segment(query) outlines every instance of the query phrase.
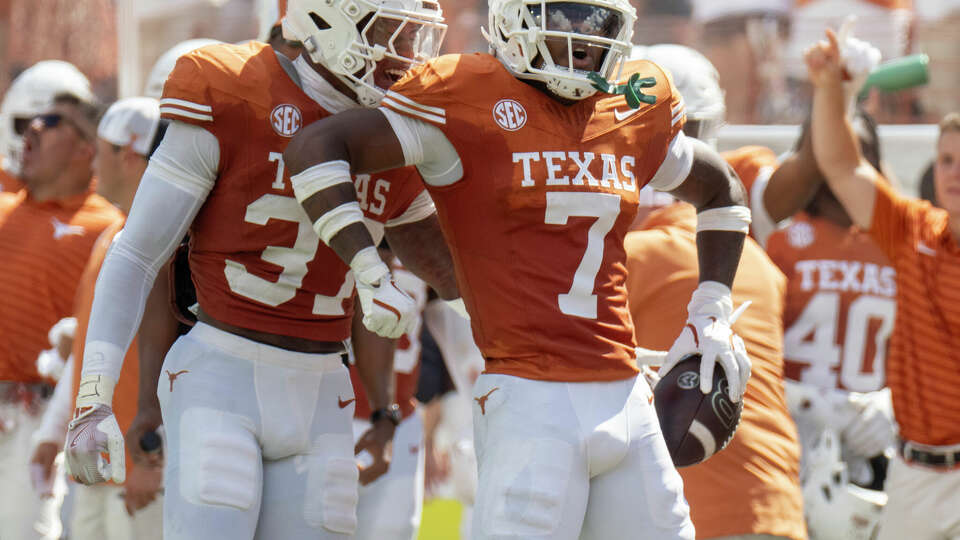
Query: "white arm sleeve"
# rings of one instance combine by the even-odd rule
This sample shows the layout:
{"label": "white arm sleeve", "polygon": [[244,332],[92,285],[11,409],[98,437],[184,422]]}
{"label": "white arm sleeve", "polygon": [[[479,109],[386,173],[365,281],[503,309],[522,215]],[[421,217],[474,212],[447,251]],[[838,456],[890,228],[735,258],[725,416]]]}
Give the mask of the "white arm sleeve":
{"label": "white arm sleeve", "polygon": [[214,184],[219,164],[219,144],[216,138],[205,129],[178,122],[172,122],[143,176],[124,229],[115,238],[101,269],[97,282],[85,347],[82,376],[105,375],[117,381],[125,353],[139,327],[147,297],[160,267],[165,264],[182,239]]}
{"label": "white arm sleeve", "polygon": [[32,436],[33,447],[45,442],[51,442],[59,445],[63,443],[74,409],[73,390],[73,375],[76,362],[71,354],[66,363],[62,376],[58,381],[47,407],[42,416],[40,425]]}
{"label": "white arm sleeve", "polygon": [[435,186],[448,186],[460,180],[464,174],[461,161],[455,149],[442,131],[434,125],[418,119],[399,114],[382,106],[378,110],[385,115],[402,147],[406,165],[416,165],[426,183]]}
{"label": "white arm sleeve", "polygon": [[679,131],[670,143],[665,157],[657,171],[649,183],[651,187],[659,191],[669,192],[676,188],[685,181],[691,172],[694,156],[693,148],[683,131]]}

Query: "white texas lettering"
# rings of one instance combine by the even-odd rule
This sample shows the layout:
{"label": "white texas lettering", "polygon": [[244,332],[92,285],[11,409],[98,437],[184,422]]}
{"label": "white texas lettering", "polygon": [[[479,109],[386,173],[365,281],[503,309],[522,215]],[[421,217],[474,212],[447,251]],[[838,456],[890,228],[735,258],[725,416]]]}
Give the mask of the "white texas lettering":
{"label": "white texas lettering", "polygon": [[602,187],[631,192],[637,191],[637,181],[633,170],[637,159],[631,155],[617,156],[613,154],[599,154],[599,164],[594,165],[597,155],[591,152],[563,151],[547,151],[543,152],[513,152],[512,162],[519,165],[520,173],[514,176],[520,180],[520,187],[526,188],[538,186],[583,186]]}
{"label": "white texas lettering", "polygon": [[805,291],[817,290],[822,291],[830,291],[853,292],[891,297],[895,296],[896,292],[895,270],[889,266],[881,266],[874,263],[867,263],[860,261],[836,260],[803,260],[795,262],[795,270],[799,275],[801,289]]}

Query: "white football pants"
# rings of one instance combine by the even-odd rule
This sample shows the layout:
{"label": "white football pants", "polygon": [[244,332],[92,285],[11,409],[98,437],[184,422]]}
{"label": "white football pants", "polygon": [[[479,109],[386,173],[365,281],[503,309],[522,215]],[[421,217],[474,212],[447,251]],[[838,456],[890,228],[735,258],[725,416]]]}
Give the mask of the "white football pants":
{"label": "white football pants", "polygon": [[[394,434],[391,463],[387,472],[367,486],[360,486],[357,513],[358,524],[354,538],[358,540],[415,540],[421,521],[424,487],[423,425],[419,414],[415,412],[398,425]],[[354,434],[357,439],[371,426],[368,422],[354,420]]]}
{"label": "white football pants", "polygon": [[352,384],[339,354],[304,354],[268,346],[198,323],[187,335],[180,337],[167,354],[157,390],[166,432],[164,535],[165,540],[267,540],[294,539],[329,540],[350,538],[356,527],[358,473],[353,454],[352,420],[354,412]]}
{"label": "white football pants", "polygon": [[477,499],[473,517],[473,540],[539,539],[562,540],[669,540],[694,539],[694,529],[682,490],[682,480],[673,465],[661,433],[648,384],[642,376],[614,382],[567,383],[539,381],[498,374],[482,374],[474,386],[474,425],[479,474]]}
{"label": "white football pants", "polygon": [[46,403],[41,404],[40,409],[36,414],[29,414],[22,405],[15,403],[1,403],[0,408],[0,420],[6,428],[0,431],[0,540],[13,540],[58,539],[63,531],[59,513],[67,489],[59,459],[55,465],[53,497],[39,497],[32,486],[29,464],[33,450],[32,433],[39,428]]}
{"label": "white football pants", "polygon": [[906,463],[899,454],[890,461],[885,486],[888,497],[880,522],[879,540],[960,540],[960,468],[946,469],[936,469]]}
{"label": "white football pants", "polygon": [[122,496],[124,491],[121,486],[102,484],[90,486],[75,483],[70,486],[74,493],[73,507],[70,522],[70,540],[162,540],[162,497],[159,497],[145,507],[136,512],[132,517],[127,514]]}

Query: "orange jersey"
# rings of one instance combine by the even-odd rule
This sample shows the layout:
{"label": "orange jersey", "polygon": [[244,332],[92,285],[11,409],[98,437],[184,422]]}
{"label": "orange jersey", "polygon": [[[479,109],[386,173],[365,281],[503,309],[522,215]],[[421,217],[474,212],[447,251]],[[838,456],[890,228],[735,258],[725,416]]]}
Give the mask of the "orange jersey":
{"label": "orange jersey", "polygon": [[445,55],[413,69],[390,89],[382,105],[395,112],[430,122],[442,130],[460,157],[464,174],[456,183],[443,187],[428,186],[454,260],[457,280],[470,316],[475,340],[486,360],[486,372],[555,381],[619,380],[635,375],[633,333],[626,302],[623,238],[637,212],[638,190],[649,182],[666,158],[668,147],[681,130],[685,118],[682,101],[665,72],[648,61],[633,62],[625,72],[652,78],[656,85],[643,90],[657,100],[632,111],[621,96],[598,94],[567,107],[514,76],[489,54]]}
{"label": "orange jersey", "polygon": [[748,196],[752,194],[753,187],[757,180],[762,178],[768,179],[779,163],[776,155],[768,148],[761,146],[746,146],[720,154],[735,171],[745,186]]}
{"label": "orange jersey", "polygon": [[[73,343],[73,357],[79,364],[75,366],[73,373],[73,389],[72,394],[75,400],[81,378],[83,354],[87,329],[89,323],[97,277],[112,241],[116,235],[123,227],[125,220],[120,220],[108,227],[96,241],[80,280],[77,290],[74,315],[77,320],[77,327]],[[115,390],[113,401],[113,410],[122,433],[126,433],[136,415],[139,386],[139,364],[136,337],[128,349]],[[128,476],[133,463],[128,450],[125,462]]]}
{"label": "orange jersey", "polygon": [[[191,226],[190,265],[200,307],[213,318],[236,326],[270,333],[324,341],[341,341],[350,335],[354,278],[347,265],[318,238],[295,196],[282,159],[282,151],[300,128],[330,115],[298,87],[282,68],[273,49],[263,43],[251,42],[241,45],[220,44],[202,48],[180,58],[165,85],[161,106],[161,117],[201,126],[218,138],[221,156],[215,185]],[[413,167],[355,178],[366,217],[381,224],[402,215],[424,189]]]}
{"label": "orange jersey", "polygon": [[[415,397],[418,382],[420,354],[421,350],[420,333],[423,323],[422,311],[426,304],[428,289],[426,283],[404,268],[396,266],[399,262],[394,260],[393,276],[398,286],[415,300],[421,312],[408,332],[397,340],[394,356],[395,388],[395,401],[400,407],[404,419],[414,412],[416,404]],[[356,398],[355,419],[368,420],[372,412],[365,390],[360,380],[355,367],[351,365],[351,378]]]}
{"label": "orange jersey", "polygon": [[885,369],[889,338],[893,329],[896,307],[896,273],[887,258],[869,235],[853,227],[838,226],[823,218],[811,217],[802,213],[795,216],[791,225],[772,234],[767,243],[768,254],[788,277],[784,346],[787,378],[824,389],[842,389],[860,392],[876,391],[885,386]]}
{"label": "orange jersey", "polygon": [[23,188],[23,186],[19,179],[15,177],[1,167],[0,168],[0,192],[5,192],[14,193]]}
{"label": "orange jersey", "polygon": [[100,196],[89,192],[61,201],[38,202],[29,197],[26,189],[14,194],[0,193],[0,252],[4,255],[0,267],[0,349],[0,381],[38,382],[42,380],[36,368],[37,355],[43,350],[49,348],[48,331],[58,321],[73,314],[77,286],[97,237],[110,225],[123,217],[117,209]]}
{"label": "orange jersey", "polygon": [[901,438],[928,445],[960,445],[960,358],[957,353],[960,348],[960,247],[950,232],[947,212],[924,201],[909,199],[896,194],[889,186],[878,182],[871,234],[896,269],[897,311],[887,365],[887,385],[891,388],[894,412]]}
{"label": "orange jersey", "polygon": [[[795,427],[787,409],[783,386],[783,363],[781,347],[785,278],[756,243],[749,238],[744,246],[740,264],[732,290],[735,305],[750,300],[754,302],[732,328],[743,339],[752,362],[752,374],[747,385],[741,422],[733,439],[726,448],[702,464],[680,470],[698,539],[750,534],[766,534],[800,540],[806,537],[798,475],[800,451]],[[668,350],[686,322],[686,305],[698,282],[695,209],[684,203],[678,203],[657,211],[648,217],[641,230],[627,235],[626,243],[630,305],[639,345],[650,349]]]}

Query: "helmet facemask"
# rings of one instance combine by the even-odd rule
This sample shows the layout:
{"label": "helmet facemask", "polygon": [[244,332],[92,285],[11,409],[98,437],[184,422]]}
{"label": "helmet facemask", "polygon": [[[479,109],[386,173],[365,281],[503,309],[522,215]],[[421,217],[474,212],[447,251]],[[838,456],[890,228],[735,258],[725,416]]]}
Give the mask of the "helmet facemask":
{"label": "helmet facemask", "polygon": [[284,22],[284,38],[301,41],[312,61],[325,67],[354,91],[360,104],[369,107],[377,106],[388,88],[411,67],[437,55],[446,30],[438,2],[423,0],[405,0],[380,2],[373,0],[334,0],[328,1],[306,0],[292,0]]}
{"label": "helmet facemask", "polygon": [[485,34],[493,50],[517,77],[542,81],[550,92],[564,99],[580,100],[593,95],[596,91],[587,75],[595,72],[605,79],[619,80],[624,60],[631,50],[630,41],[636,13],[629,3],[605,0],[558,2],[523,0],[492,0],[490,7],[490,31]]}

